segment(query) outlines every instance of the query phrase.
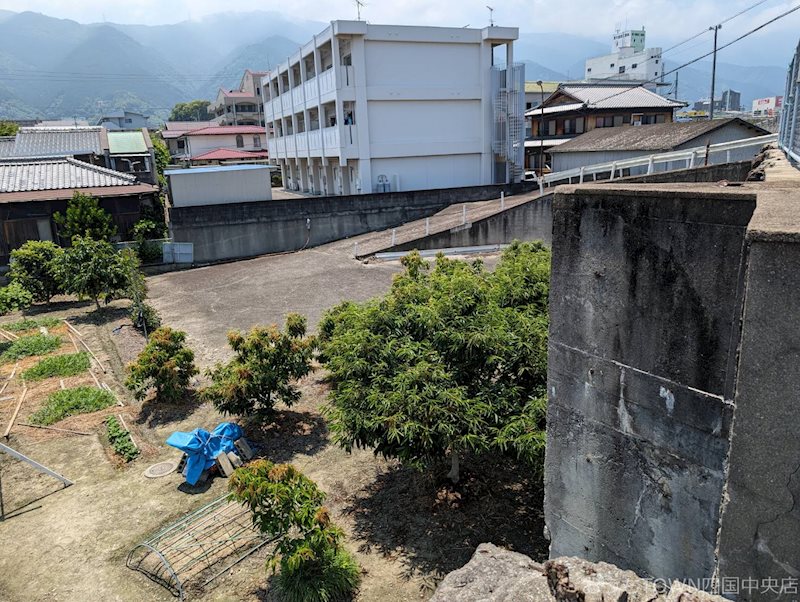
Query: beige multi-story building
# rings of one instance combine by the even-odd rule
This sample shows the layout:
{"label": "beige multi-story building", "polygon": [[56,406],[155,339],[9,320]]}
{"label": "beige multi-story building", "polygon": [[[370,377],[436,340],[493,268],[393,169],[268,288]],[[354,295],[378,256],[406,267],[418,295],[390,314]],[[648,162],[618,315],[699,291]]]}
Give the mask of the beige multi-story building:
{"label": "beige multi-story building", "polygon": [[247,69],[244,73],[238,89],[231,90],[219,89],[217,97],[211,104],[208,110],[214,122],[222,126],[235,125],[239,126],[252,125],[265,125],[263,106],[264,100],[261,85],[261,78],[267,76],[269,72],[253,71]]}

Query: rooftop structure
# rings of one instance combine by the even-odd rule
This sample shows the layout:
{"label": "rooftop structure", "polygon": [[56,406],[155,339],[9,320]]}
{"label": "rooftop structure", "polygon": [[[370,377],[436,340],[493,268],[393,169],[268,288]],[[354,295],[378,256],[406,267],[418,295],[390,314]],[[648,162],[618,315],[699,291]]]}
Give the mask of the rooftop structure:
{"label": "rooftop structure", "polygon": [[0,193],[46,191],[67,189],[70,197],[74,189],[128,186],[136,185],[137,181],[135,177],[102,167],[89,164],[67,157],[65,158],[44,158],[40,159],[0,161]]}
{"label": "rooftop structure", "polygon": [[645,48],[645,29],[636,30],[618,30],[614,33],[611,54],[587,59],[585,63],[585,77],[587,81],[611,79],[625,81],[654,82],[663,76],[664,69],[661,57],[662,51],[661,47]]}

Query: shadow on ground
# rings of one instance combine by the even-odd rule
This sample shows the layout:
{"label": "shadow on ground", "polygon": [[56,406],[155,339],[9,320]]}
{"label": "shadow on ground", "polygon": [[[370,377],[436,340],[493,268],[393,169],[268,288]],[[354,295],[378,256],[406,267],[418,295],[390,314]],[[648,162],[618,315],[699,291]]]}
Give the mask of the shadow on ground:
{"label": "shadow on ground", "polygon": [[190,392],[184,400],[176,403],[168,403],[161,401],[152,396],[143,402],[135,422],[141,425],[143,424],[151,428],[183,421],[197,411],[201,404],[196,392]]}
{"label": "shadow on ground", "polygon": [[[128,317],[129,311],[127,307],[110,306],[101,306],[101,310],[94,310],[71,318],[71,323],[76,327],[82,324],[89,324],[97,326],[103,325],[115,321],[124,317]],[[90,301],[88,305],[94,305]],[[71,306],[75,307],[76,303]]]}
{"label": "shadow on ground", "polygon": [[404,563],[404,577],[409,578],[417,574],[430,575],[437,581],[445,575],[467,563],[479,543],[488,542],[526,554],[536,560],[546,560],[547,544],[543,537],[543,485],[531,468],[500,460],[471,460],[462,465],[461,481],[455,486],[441,476],[446,470],[422,472],[397,466],[384,473],[354,496],[344,510],[354,521],[354,536],[365,541],[359,550],[364,553],[377,553]]}
{"label": "shadow on ground", "polygon": [[248,440],[254,447],[256,453],[276,463],[292,462],[297,454],[312,455],[323,449],[328,443],[328,430],[324,419],[318,414],[307,411],[298,411],[286,409],[277,411],[267,424],[252,422],[243,424],[245,435]]}

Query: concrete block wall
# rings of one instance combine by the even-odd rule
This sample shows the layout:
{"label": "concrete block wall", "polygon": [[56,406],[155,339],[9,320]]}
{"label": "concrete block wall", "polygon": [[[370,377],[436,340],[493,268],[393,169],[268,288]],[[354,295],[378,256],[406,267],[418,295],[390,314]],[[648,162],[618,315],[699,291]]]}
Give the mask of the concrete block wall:
{"label": "concrete block wall", "polygon": [[[800,562],[800,384],[800,171],[784,171],[782,178],[771,177],[768,160],[765,181],[728,189],[708,184],[575,186],[558,188],[553,201],[553,219],[550,346],[548,364],[548,436],[545,472],[545,518],[551,537],[551,556],[574,555],[593,561],[606,561],[655,579],[730,580],[739,586],[733,600],[797,600]],[[781,594],[762,586],[775,583],[791,588]]]}

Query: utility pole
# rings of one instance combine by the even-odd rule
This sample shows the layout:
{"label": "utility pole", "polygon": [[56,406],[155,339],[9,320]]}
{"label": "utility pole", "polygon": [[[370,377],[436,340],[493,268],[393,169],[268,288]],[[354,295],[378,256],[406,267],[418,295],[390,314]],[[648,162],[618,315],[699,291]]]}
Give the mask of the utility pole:
{"label": "utility pole", "polygon": [[714,114],[715,77],[716,73],[717,51],[717,44],[718,32],[722,25],[720,24],[709,28],[709,31],[714,30],[714,44],[712,64],[711,87],[711,92],[709,114],[709,120],[713,120]]}
{"label": "utility pole", "polygon": [[678,100],[679,96],[678,95],[679,75],[679,71],[676,71],[675,78],[674,94],[675,100]]}
{"label": "utility pole", "polygon": [[540,139],[539,160],[540,177],[543,178],[544,174],[543,147],[543,143],[544,111],[544,97],[543,84],[542,80],[538,80],[536,83],[540,88],[540,96],[541,116],[538,131]]}

